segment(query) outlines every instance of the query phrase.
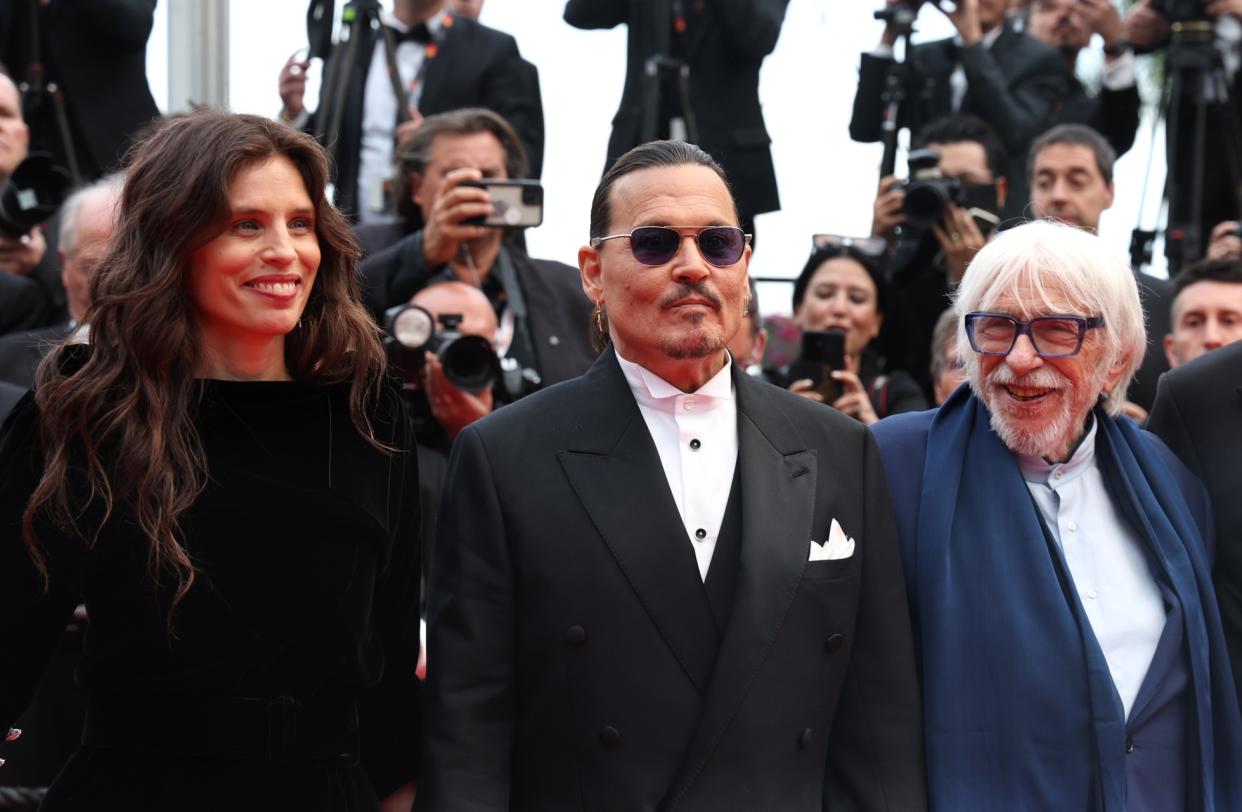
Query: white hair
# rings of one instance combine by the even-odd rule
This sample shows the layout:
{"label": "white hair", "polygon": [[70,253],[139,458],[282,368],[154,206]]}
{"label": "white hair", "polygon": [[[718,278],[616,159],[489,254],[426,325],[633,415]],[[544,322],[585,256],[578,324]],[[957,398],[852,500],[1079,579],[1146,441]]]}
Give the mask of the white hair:
{"label": "white hair", "polygon": [[[1106,348],[1102,361],[1107,369],[1124,359],[1124,371],[1115,388],[1104,396],[1104,406],[1110,414],[1119,415],[1126,400],[1126,390],[1145,354],[1146,328],[1136,280],[1125,257],[1094,234],[1083,229],[1052,221],[1035,221],[1006,230],[981,250],[970,264],[953,300],[959,323],[958,333],[959,347],[969,347],[963,317],[970,312],[989,309],[1002,295],[1028,290],[1034,300],[1022,303],[1029,316],[1051,312],[1067,303],[1082,309],[1082,315],[1103,316],[1104,326],[1099,332]],[[961,352],[972,381],[978,380],[979,354]]]}
{"label": "white hair", "polygon": [[88,185],[78,188],[65,201],[58,212],[60,216],[57,248],[67,255],[71,254],[77,243],[77,222],[81,211],[86,202],[95,196],[107,194],[113,195],[118,206],[125,177],[123,173],[111,173]]}

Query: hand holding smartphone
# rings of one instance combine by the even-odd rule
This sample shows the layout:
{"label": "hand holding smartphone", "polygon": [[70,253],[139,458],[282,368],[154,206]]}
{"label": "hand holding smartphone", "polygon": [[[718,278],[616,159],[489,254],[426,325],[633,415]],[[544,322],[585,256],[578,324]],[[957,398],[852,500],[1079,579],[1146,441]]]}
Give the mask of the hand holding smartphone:
{"label": "hand holding smartphone", "polygon": [[463,181],[458,185],[485,189],[488,193],[494,210],[491,215],[463,220],[464,224],[491,227],[534,227],[541,224],[543,217],[543,190],[539,181],[527,179],[484,179],[476,181]]}

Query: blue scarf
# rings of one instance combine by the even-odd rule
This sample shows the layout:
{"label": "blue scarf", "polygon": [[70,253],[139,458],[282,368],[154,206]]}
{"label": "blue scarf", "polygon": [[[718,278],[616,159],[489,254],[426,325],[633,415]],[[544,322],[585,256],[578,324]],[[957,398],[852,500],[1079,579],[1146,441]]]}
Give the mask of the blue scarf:
{"label": "blue scarf", "polygon": [[[991,430],[988,411],[962,386],[934,417],[928,437],[915,542],[905,561],[920,635],[929,780],[934,806],[942,810],[1009,808],[1122,812],[1126,809],[1125,719],[1123,709],[1087,618],[1047,537],[1013,455]],[[1115,420],[1098,411],[1097,458],[1123,513],[1135,521],[1156,577],[1171,588],[1184,608],[1184,643],[1189,656],[1188,809],[1242,809],[1242,730],[1203,541],[1180,485],[1150,439],[1128,420]]]}

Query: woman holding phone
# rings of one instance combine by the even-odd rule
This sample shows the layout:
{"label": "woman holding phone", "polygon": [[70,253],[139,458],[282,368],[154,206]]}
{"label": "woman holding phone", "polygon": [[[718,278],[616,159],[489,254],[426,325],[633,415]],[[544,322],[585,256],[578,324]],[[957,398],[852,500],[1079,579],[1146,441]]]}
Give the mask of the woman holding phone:
{"label": "woman holding phone", "polygon": [[786,372],[789,390],[827,404],[869,425],[890,414],[927,409],[927,403],[915,380],[902,371],[885,372],[882,357],[872,348],[883,324],[886,289],[882,271],[883,241],[875,238],[856,239],[816,234],[813,252],[794,283],[793,299],[794,321],[804,334],[803,354]]}
{"label": "woman holding phone", "polygon": [[19,716],[73,608],[84,599],[91,621],[78,674],[89,704],[82,743],[49,790],[42,810],[378,810],[381,798],[409,809],[419,735],[417,469],[406,411],[387,375],[377,331],[358,302],[355,246],[346,221],[324,198],[328,159],[313,139],[264,118],[203,110],[163,124],[133,153],[112,244],[92,281],[89,342],[55,347],[39,369],[36,388],[13,412],[0,435],[0,649],[0,727]]}

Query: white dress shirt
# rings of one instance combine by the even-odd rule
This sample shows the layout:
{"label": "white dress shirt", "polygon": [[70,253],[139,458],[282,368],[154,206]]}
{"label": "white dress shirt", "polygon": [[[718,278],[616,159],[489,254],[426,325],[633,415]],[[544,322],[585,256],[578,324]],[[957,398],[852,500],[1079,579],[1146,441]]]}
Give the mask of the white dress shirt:
{"label": "white dress shirt", "polygon": [[[395,221],[395,214],[385,212],[383,193],[384,183],[393,175],[394,133],[398,115],[397,102],[387,70],[387,59],[384,40],[381,35],[376,41],[365,85],[357,191],[359,221],[365,223]],[[408,92],[410,106],[417,108],[421,98],[422,82],[414,82],[426,57],[426,46],[412,41],[402,41],[397,44],[395,52],[398,73]],[[409,28],[386,9],[380,12],[380,23],[403,33]],[[435,39],[444,25],[445,10],[425,23]]]}
{"label": "white dress shirt", "polygon": [[[731,379],[731,360],[712,378],[694,393],[685,393],[641,366],[625,359],[617,352],[617,358],[655,445],[671,492],[697,560],[701,578],[706,579],[732,486],[738,453],[737,414],[735,394]],[[640,511],[650,506],[636,506]]]}
{"label": "white dress shirt", "polygon": [[1105,657],[1127,718],[1149,667],[1165,625],[1166,613],[1163,597],[1151,573],[1139,537],[1113,503],[1094,455],[1098,420],[1093,425],[1069,461],[1054,466],[1041,458],[1017,455],[1020,471],[1051,533],[1061,549],[1080,600]]}
{"label": "white dress shirt", "polygon": [[[960,112],[963,103],[968,90],[968,81],[962,64],[959,58],[950,77],[950,84],[953,112]],[[1005,28],[1003,25],[999,25],[982,36],[981,43],[984,48],[990,50]],[[958,48],[965,47],[961,35],[959,34],[954,37],[954,41]]]}

